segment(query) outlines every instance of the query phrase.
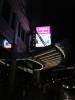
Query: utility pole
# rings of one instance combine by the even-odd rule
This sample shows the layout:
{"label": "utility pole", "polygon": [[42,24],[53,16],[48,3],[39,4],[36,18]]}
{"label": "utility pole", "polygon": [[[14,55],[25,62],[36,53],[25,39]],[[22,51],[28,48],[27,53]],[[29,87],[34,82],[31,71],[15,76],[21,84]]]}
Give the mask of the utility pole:
{"label": "utility pole", "polygon": [[15,79],[16,75],[15,77],[16,71],[16,41],[15,43],[16,39],[16,33],[17,21],[15,19],[14,31],[13,36],[13,40],[11,52],[10,66],[9,79],[9,85],[8,96],[8,100],[14,100],[15,94],[14,96],[15,90]]}
{"label": "utility pole", "polygon": [[15,75],[16,67],[16,63],[15,50],[15,44],[13,44],[13,46],[12,50],[10,63],[11,63],[10,67],[9,80],[9,89],[8,100],[14,100],[14,96],[15,88]]}

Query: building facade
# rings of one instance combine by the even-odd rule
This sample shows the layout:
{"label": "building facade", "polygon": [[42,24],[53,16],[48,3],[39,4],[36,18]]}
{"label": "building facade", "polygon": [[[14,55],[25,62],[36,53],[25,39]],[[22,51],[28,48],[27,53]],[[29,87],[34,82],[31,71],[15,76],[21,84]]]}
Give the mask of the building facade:
{"label": "building facade", "polygon": [[10,0],[12,1],[8,0],[0,0],[0,34],[2,34],[6,39],[12,43],[15,36],[15,41],[17,52],[25,52],[26,48],[25,39],[26,35],[30,30],[29,22],[26,16],[26,10],[25,12],[26,8],[26,4],[25,0]]}

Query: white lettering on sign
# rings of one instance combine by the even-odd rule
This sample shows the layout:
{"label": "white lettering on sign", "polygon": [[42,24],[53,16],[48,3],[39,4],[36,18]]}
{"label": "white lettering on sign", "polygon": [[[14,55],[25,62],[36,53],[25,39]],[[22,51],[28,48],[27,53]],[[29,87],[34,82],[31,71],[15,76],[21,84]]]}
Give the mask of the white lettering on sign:
{"label": "white lettering on sign", "polygon": [[45,26],[41,27],[36,27],[36,32],[39,33],[44,33],[42,34],[47,33],[51,33],[50,30],[50,26]]}

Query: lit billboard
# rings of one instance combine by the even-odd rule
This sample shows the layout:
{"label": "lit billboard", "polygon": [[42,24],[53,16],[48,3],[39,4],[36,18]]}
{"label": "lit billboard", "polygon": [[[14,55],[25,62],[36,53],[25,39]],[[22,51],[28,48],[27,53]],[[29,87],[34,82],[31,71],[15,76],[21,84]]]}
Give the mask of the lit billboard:
{"label": "lit billboard", "polygon": [[50,26],[43,26],[39,27],[36,27],[36,34],[37,32],[36,37],[36,47],[42,47],[51,45],[51,30]]}

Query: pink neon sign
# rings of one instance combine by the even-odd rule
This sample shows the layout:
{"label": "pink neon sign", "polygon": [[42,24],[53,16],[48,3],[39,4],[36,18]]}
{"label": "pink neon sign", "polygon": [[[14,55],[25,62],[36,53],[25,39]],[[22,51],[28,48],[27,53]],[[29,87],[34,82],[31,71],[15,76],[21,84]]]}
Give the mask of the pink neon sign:
{"label": "pink neon sign", "polygon": [[42,34],[46,33],[50,33],[50,26],[44,26],[42,27],[36,27],[36,32],[39,33],[44,33]]}
{"label": "pink neon sign", "polygon": [[[51,45],[51,29],[50,29],[50,26],[41,26],[41,27],[36,27],[36,31],[38,34],[36,34],[36,47],[44,47],[44,44],[45,44],[46,46]],[[43,42],[41,40],[39,37],[40,36],[42,38]],[[39,34],[39,36],[38,35]],[[44,43],[44,44],[43,43]]]}

